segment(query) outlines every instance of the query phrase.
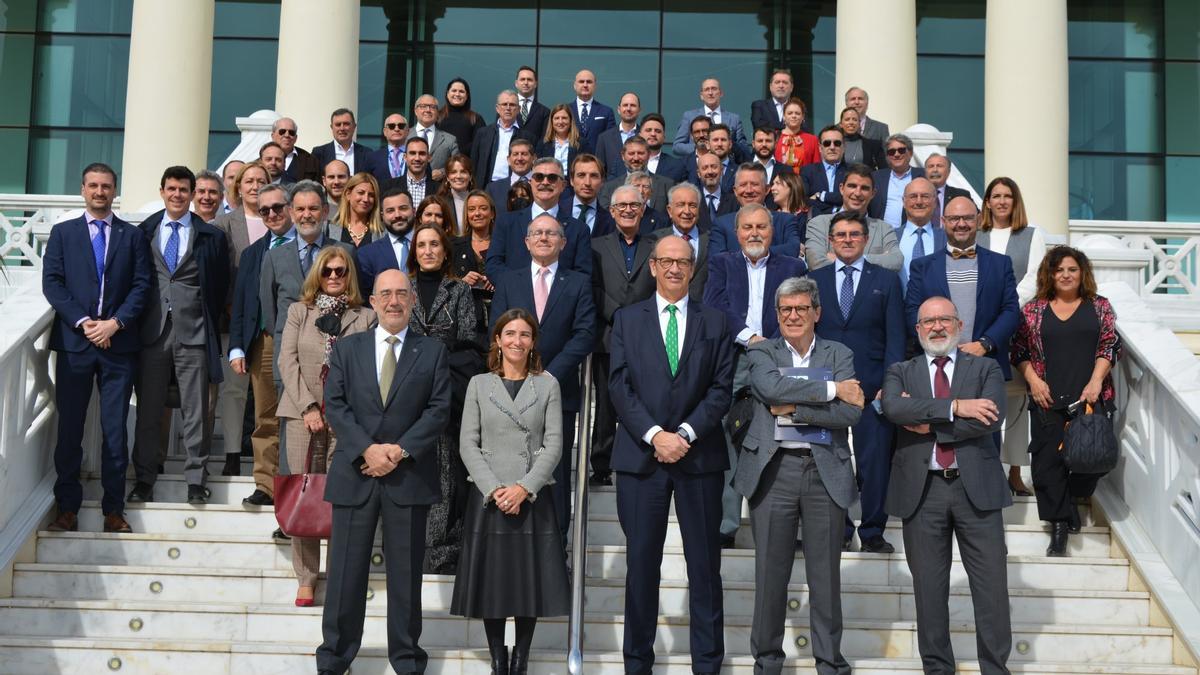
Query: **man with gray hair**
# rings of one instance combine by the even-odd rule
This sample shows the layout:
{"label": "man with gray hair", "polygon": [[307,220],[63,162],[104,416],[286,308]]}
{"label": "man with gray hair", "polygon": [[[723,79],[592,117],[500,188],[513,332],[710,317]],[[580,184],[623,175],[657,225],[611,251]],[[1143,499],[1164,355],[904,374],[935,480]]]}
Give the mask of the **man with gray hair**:
{"label": "man with gray hair", "polygon": [[947,156],[940,153],[934,152],[924,162],[925,176],[933,185],[936,191],[932,219],[933,223],[940,223],[942,213],[946,204],[957,196],[970,197],[970,191],[955,187],[946,185],[951,173],[951,163]]}
{"label": "man with gray hair", "polygon": [[517,93],[511,89],[502,91],[497,95],[495,110],[497,117],[495,122],[477,130],[473,140],[470,155],[474,163],[476,186],[482,189],[495,180],[505,180],[509,177],[510,169],[507,161],[510,143],[517,138],[524,138],[532,143],[538,141],[519,127],[517,120],[519,106]]}
{"label": "man with gray hair", "polygon": [[220,175],[208,169],[196,173],[196,187],[193,197],[193,211],[206,222],[211,223],[222,213],[221,207],[224,196],[224,185]]}
{"label": "man with gray hair", "polygon": [[449,157],[459,152],[457,140],[454,134],[435,127],[438,113],[438,99],[431,94],[423,94],[416,101],[414,108],[416,123],[411,129],[407,137],[408,139],[421,138],[427,143],[429,157],[428,164],[431,171],[431,178],[435,181],[441,181],[445,173],[445,167]]}
{"label": "man with gray hair", "polygon": [[321,168],[316,158],[309,152],[297,146],[298,134],[298,128],[295,121],[289,117],[281,117],[272,124],[271,139],[283,149],[285,165],[284,173],[289,179],[288,184],[301,180],[319,180],[321,175]]}
{"label": "man with gray hair", "polygon": [[666,213],[650,207],[649,204],[655,195],[654,185],[651,173],[643,170],[630,172],[625,175],[625,185],[638,188],[645,208],[642,212],[640,231],[644,234],[650,234],[668,224],[668,219]]}
{"label": "man with gray hair", "polygon": [[[719,213],[710,232],[711,255],[715,256],[721,253],[738,250],[737,221],[743,208],[752,204],[763,205],[768,195],[767,189],[766,168],[755,162],[747,162],[738,166],[735,174],[733,192],[736,203],[730,202],[728,213]],[[800,223],[795,215],[780,211],[769,212],[773,237],[767,242],[771,252],[795,258],[800,256]]]}
{"label": "man with gray hair", "polygon": [[858,112],[860,119],[860,134],[865,137],[882,142],[889,137],[890,132],[887,123],[874,119],[868,119],[867,112],[869,101],[868,93],[862,87],[852,86],[846,92],[844,98],[845,107],[852,108]]}
{"label": "man with gray hair", "polygon": [[652,235],[656,241],[672,235],[680,237],[691,247],[695,261],[688,286],[689,295],[697,299],[703,298],[705,285],[709,275],[709,232],[699,228],[701,208],[700,189],[690,183],[679,183],[669,189],[667,211],[670,224],[653,232]]}
{"label": "man with gray hair", "polygon": [[748,378],[752,393],[761,404],[755,410],[733,478],[733,487],[749,500],[755,547],[755,594],[751,640],[756,673],[783,673],[786,606],[798,527],[803,517],[803,548],[806,582],[809,590],[812,651],[818,673],[848,675],[852,671],[841,651],[840,559],[844,519],[857,494],[851,465],[847,430],[859,420],[865,399],[854,372],[853,353],[844,344],[816,337],[815,327],[822,310],[816,281],[793,277],[782,282],[774,294],[774,311],[781,336],[752,345],[747,354]]}
{"label": "man with gray hair", "polygon": [[911,166],[913,155],[913,144],[911,139],[902,133],[889,135],[884,145],[888,167],[876,170],[873,175],[875,192],[868,211],[871,217],[882,219],[894,227],[900,227],[903,215],[903,198],[904,188],[915,178],[926,176],[924,169],[919,166]]}
{"label": "man with gray hair", "polygon": [[580,270],[590,277],[592,263],[590,233],[587,226],[569,214],[569,208],[560,207],[560,199],[566,183],[561,164],[551,156],[535,161],[530,175],[534,201],[529,207],[500,215],[494,229],[486,260],[487,276],[496,280],[505,269],[526,269],[530,263],[529,251],[525,243],[525,234],[531,222],[540,215],[547,214],[557,219],[565,233],[565,246],[557,257],[561,267]]}

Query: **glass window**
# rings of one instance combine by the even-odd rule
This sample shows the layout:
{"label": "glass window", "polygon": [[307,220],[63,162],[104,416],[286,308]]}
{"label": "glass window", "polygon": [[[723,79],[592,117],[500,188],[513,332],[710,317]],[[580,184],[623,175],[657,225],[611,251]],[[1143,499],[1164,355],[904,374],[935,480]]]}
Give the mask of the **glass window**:
{"label": "glass window", "polygon": [[238,131],[234,120],[239,116],[247,116],[260,109],[274,110],[275,105],[278,41],[234,39],[221,39],[214,41],[209,129],[216,131]]}
{"label": "glass window", "polygon": [[1092,0],[1067,0],[1068,22],[1068,51],[1070,56],[1126,58],[1158,58],[1162,52],[1161,30],[1163,19],[1162,8],[1163,0],[1111,0],[1103,3]]}
{"label": "glass window", "polygon": [[111,33],[128,35],[131,31],[133,0],[41,0],[40,5],[40,30],[58,33]]}
{"label": "glass window", "polygon": [[[79,192],[80,170],[93,161],[106,161],[120,176],[123,145],[123,131],[59,130],[33,129],[31,133],[28,189],[33,194],[75,194]],[[118,193],[121,186],[118,182]]]}
{"label": "glass window", "polygon": [[1076,219],[1161,221],[1164,217],[1164,182],[1163,159],[1159,157],[1072,154],[1069,161],[1070,217]]}
{"label": "glass window", "polygon": [[[461,76],[470,84],[472,108],[489,123],[495,120],[495,97],[500,91],[514,88],[517,70],[523,65],[535,66],[536,55],[534,47],[475,47],[451,45],[434,45],[433,82],[430,86],[443,104],[446,87],[450,79]],[[539,70],[540,100],[548,106],[553,104],[559,97],[549,94],[554,90],[543,72]],[[568,77],[573,78],[574,71]]]}
{"label": "glass window", "polygon": [[983,55],[985,46],[985,21],[986,5],[984,0],[922,0],[916,3],[917,17],[917,50],[921,54]]}
{"label": "glass window", "polygon": [[0,124],[24,126],[29,124],[33,82],[32,75],[33,71],[34,37],[30,35],[8,34],[0,33],[0,92],[4,92],[4,104],[0,108]]}
{"label": "glass window", "polygon": [[1200,157],[1174,157],[1168,156],[1165,161],[1166,175],[1166,217],[1168,221],[1200,222],[1200,200],[1196,199],[1196,187],[1200,182]]}
{"label": "glass window", "polygon": [[597,9],[589,9],[569,1],[558,0],[554,2],[544,2],[540,13],[539,42],[543,45],[646,47],[657,48],[659,44],[660,16],[657,4],[649,5],[641,0],[609,0]]}
{"label": "glass window", "polygon": [[664,8],[662,38],[664,47],[694,49],[698,46],[713,49],[765,50],[769,48],[768,38],[771,34],[775,17],[770,2],[753,2],[742,0],[664,0]]}
{"label": "glass window", "polygon": [[1163,153],[1163,107],[1162,72],[1160,63],[1107,61],[1071,61],[1069,66],[1070,134],[1069,149],[1096,152]]}
{"label": "glass window", "polygon": [[[615,109],[623,92],[633,91],[640,97],[644,111],[660,110],[658,91],[659,52],[655,50],[639,50],[617,49],[605,50],[602,55],[593,49],[544,48],[539,51],[539,101],[548,106],[561,102],[569,102],[575,98],[573,84],[575,75],[586,64],[596,77],[595,99]],[[516,72],[514,67],[509,74],[510,82],[505,86],[510,86]]]}
{"label": "glass window", "polygon": [[0,157],[5,158],[0,164],[0,193],[22,194],[26,192],[26,171],[28,164],[29,134],[28,129],[0,129]]}
{"label": "glass window", "polygon": [[930,124],[942,131],[952,132],[954,136],[953,144],[955,148],[983,149],[984,145],[984,59],[977,57],[948,57],[922,56],[918,59],[918,120],[922,123]]}
{"label": "glass window", "polygon": [[[383,44],[360,43],[357,118],[358,127],[356,141],[373,148],[383,144],[381,135],[385,95],[385,88],[392,84],[387,78],[388,54],[387,46]],[[412,116],[405,112],[407,120]]]}
{"label": "glass window", "polygon": [[1166,59],[1182,59],[1193,60],[1200,59],[1200,40],[1196,39],[1200,32],[1200,4],[1193,0],[1164,0],[1165,54]]}
{"label": "glass window", "polygon": [[762,52],[687,52],[665,51],[662,56],[662,88],[663,106],[661,110],[668,122],[667,133],[673,138],[684,112],[702,107],[699,97],[702,80],[714,76],[720,81],[723,93],[722,109],[735,113],[741,118],[744,134],[748,142],[752,135],[750,111],[752,101],[764,98],[767,90],[766,76],[767,72],[766,54]]}
{"label": "glass window", "polygon": [[101,36],[38,36],[36,50],[37,82],[33,112],[34,125],[115,128],[123,127],[129,55],[129,38]]}
{"label": "glass window", "polygon": [[[809,114],[811,127],[815,132],[834,122],[842,107],[843,99],[836,91],[835,70],[836,57],[832,54],[815,54],[811,60],[811,94],[812,108]],[[798,80],[795,93],[804,96],[803,83]]]}
{"label": "glass window", "polygon": [[[530,0],[503,0],[483,6],[477,6],[483,3],[453,3],[433,0],[425,4],[427,8],[427,20],[433,24],[433,31],[426,36],[422,30],[422,37],[440,42],[453,42],[473,44],[502,44],[531,45],[537,42],[537,15],[534,2]],[[410,3],[396,2],[405,9]],[[390,4],[394,0],[383,0]]]}
{"label": "glass window", "polygon": [[1166,92],[1167,98],[1165,107],[1166,119],[1166,153],[1171,154],[1185,154],[1200,155],[1200,127],[1197,123],[1200,118],[1200,63],[1165,63]]}
{"label": "glass window", "polygon": [[269,38],[277,41],[280,12],[279,3],[266,3],[243,0],[218,0],[215,4],[214,25],[214,34],[215,38],[232,37],[255,38]]}
{"label": "glass window", "polygon": [[6,2],[5,7],[0,13],[0,31],[15,32],[32,32],[36,29],[37,15],[37,0],[19,0],[15,2]]}

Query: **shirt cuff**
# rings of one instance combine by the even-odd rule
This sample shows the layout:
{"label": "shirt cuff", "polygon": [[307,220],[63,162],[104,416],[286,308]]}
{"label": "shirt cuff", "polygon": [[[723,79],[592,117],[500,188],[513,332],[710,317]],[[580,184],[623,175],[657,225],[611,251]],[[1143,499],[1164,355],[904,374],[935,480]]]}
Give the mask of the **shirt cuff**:
{"label": "shirt cuff", "polygon": [[826,396],[825,402],[832,402],[836,397],[836,383],[831,381],[826,383],[827,387]]}
{"label": "shirt cuff", "polygon": [[697,440],[697,435],[691,426],[687,423],[682,423],[678,429],[685,431],[688,437],[689,443],[693,443]]}
{"label": "shirt cuff", "polygon": [[229,361],[232,362],[233,360],[241,358],[244,359],[246,355],[243,349],[238,348],[234,348],[229,351]]}
{"label": "shirt cuff", "polygon": [[954,413],[954,400],[950,400],[948,417],[950,422],[953,422],[955,418]]}
{"label": "shirt cuff", "polygon": [[660,425],[655,425],[649,429],[643,437],[644,442],[648,444],[652,444],[652,438],[659,432],[664,430]]}
{"label": "shirt cuff", "polygon": [[743,346],[748,346],[749,341],[755,334],[753,330],[749,328],[744,328],[736,335],[735,340],[736,343]]}
{"label": "shirt cuff", "polygon": [[78,328],[85,322],[91,320],[91,317],[87,316],[83,316],[80,320],[76,322],[75,327]]}

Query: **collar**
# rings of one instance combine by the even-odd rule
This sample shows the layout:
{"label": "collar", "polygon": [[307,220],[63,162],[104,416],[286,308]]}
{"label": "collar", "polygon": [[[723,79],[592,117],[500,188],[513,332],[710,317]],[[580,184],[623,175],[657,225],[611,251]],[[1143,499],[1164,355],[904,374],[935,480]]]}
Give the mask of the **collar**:
{"label": "collar", "polygon": [[742,255],[748,268],[753,269],[765,269],[770,256],[769,252],[757,261],[753,263],[743,251]]}
{"label": "collar", "polygon": [[[672,231],[675,236],[683,237],[685,233],[674,223],[671,224]],[[690,236],[691,240],[697,240],[699,234],[692,234],[696,232],[697,228],[694,226],[686,233]]]}
{"label": "collar", "polygon": [[572,203],[572,214],[576,206],[582,205],[586,205],[594,211],[592,212],[598,211],[598,205],[596,199],[589,203],[581,200],[578,195],[574,195]]}
{"label": "collar", "polygon": [[505,133],[510,133],[514,130],[519,128],[515,119],[512,124],[506,127],[502,123],[499,119],[497,119],[496,126],[499,131]]}
{"label": "collar", "polygon": [[836,170],[839,166],[843,163],[840,161],[836,164],[830,164],[822,160],[822,164],[825,171],[827,172],[831,169]]}
{"label": "collar", "polygon": [[339,148],[345,153],[351,153],[353,150],[355,142],[352,137],[349,146],[345,147],[341,146],[342,145],[335,140],[333,141],[335,148]]}
{"label": "collar", "polygon": [[710,116],[712,114],[717,114],[719,115],[723,113],[719,104],[716,108],[710,108],[706,105],[703,105],[703,110],[702,114],[706,116]]}
{"label": "collar", "polygon": [[94,221],[101,221],[104,225],[111,226],[113,221],[114,215],[111,209],[105,217],[101,218],[97,218],[90,212],[85,209],[84,214],[83,215],[86,223],[89,224]]}
{"label": "collar", "polygon": [[775,165],[775,161],[773,156],[767,158],[765,161],[760,158],[756,156],[754,159],[755,163],[757,163],[764,167],[769,169]]}
{"label": "collar", "polygon": [[919,228],[924,228],[928,231],[932,232],[934,228],[932,221],[926,223],[922,225],[920,225],[905,219],[902,234],[909,232],[914,232]]}
{"label": "collar", "polygon": [[[190,228],[192,224],[192,215],[190,211],[186,211],[184,215],[174,222],[179,222],[182,228]],[[162,222],[163,226],[172,221],[168,213],[164,211]]]}
{"label": "collar", "polygon": [[314,245],[319,248],[323,246],[325,237],[324,231],[323,230],[318,233],[317,238],[312,242],[306,242],[300,237],[298,235],[296,239],[298,247],[302,250],[310,245]]}
{"label": "collar", "polygon": [[890,170],[890,177],[896,179],[900,179],[911,178],[912,168],[910,165],[903,174],[896,174],[894,170]]}
{"label": "collar", "polygon": [[[556,277],[559,266],[559,261],[557,260],[545,267],[549,269],[551,277]],[[530,272],[536,277],[537,273],[543,266],[533,260],[530,265]]]}
{"label": "collar", "polygon": [[623,121],[618,124],[619,128],[622,133],[637,133],[639,129],[639,124],[635,121],[631,129],[627,129]]}
{"label": "collar", "polygon": [[[948,365],[956,365],[959,352],[957,348],[946,355],[950,360]],[[927,368],[935,366],[934,365],[933,361],[935,357],[926,352],[924,354],[926,362]]]}
{"label": "collar", "polygon": [[816,337],[814,333],[813,338],[805,354],[800,354],[791,343],[785,339],[784,342],[790,354],[801,357],[801,359],[810,359],[815,349]]}
{"label": "collar", "polygon": [[[297,238],[297,233],[296,229],[293,225],[290,229],[281,236],[284,238],[284,244]],[[277,235],[268,229],[268,247],[270,246],[269,242],[273,240]]]}
{"label": "collar", "polygon": [[[380,325],[377,325],[375,329],[375,341],[377,345],[385,342],[386,338],[391,336],[393,334],[390,333]],[[394,335],[399,338],[402,347],[404,342],[405,342],[408,330],[407,324],[400,332]]]}
{"label": "collar", "polygon": [[583,105],[594,106],[594,98],[585,101],[577,96],[576,101],[577,110],[582,110]]}
{"label": "collar", "polygon": [[847,265],[839,259],[835,259],[835,273],[840,273],[844,267],[850,267],[855,269],[861,275],[864,268],[865,256],[860,256],[858,259]]}
{"label": "collar", "polygon": [[436,124],[426,127],[418,123],[414,128],[415,132],[419,134],[427,129],[431,131],[436,131]]}
{"label": "collar", "polygon": [[679,311],[680,315],[686,314],[686,309],[688,302],[689,296],[685,295],[679,300],[673,303],[670,302],[662,296],[656,290],[655,297],[658,315],[664,313],[668,305],[675,305]]}
{"label": "collar", "polygon": [[530,172],[526,172],[525,174],[517,174],[512,172],[510,167],[510,186],[518,182],[523,178],[527,180]]}
{"label": "collar", "polygon": [[411,247],[413,233],[416,228],[412,228],[403,236],[399,237],[393,233],[389,232],[388,235],[392,244],[398,244],[402,238]]}
{"label": "collar", "polygon": [[709,191],[707,187],[702,188],[703,192],[703,199],[707,202],[708,197],[712,196],[717,198],[718,201],[720,201],[720,192],[719,187],[716,192]]}
{"label": "collar", "polygon": [[531,204],[531,214],[530,221],[542,214],[549,214],[557,219],[559,207],[557,203],[548,209],[543,209],[536,201]]}

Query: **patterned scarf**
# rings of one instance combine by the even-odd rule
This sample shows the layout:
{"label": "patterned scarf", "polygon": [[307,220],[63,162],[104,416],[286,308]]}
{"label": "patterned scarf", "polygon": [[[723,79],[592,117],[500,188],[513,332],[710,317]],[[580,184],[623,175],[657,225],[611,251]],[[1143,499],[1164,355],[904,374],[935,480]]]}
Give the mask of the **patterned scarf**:
{"label": "patterned scarf", "polygon": [[322,385],[325,382],[329,368],[329,360],[331,352],[341,331],[341,318],[348,306],[348,298],[344,294],[336,297],[321,293],[317,297],[315,303],[319,316],[315,322],[316,327],[323,335],[325,339],[323,363],[321,373]]}

